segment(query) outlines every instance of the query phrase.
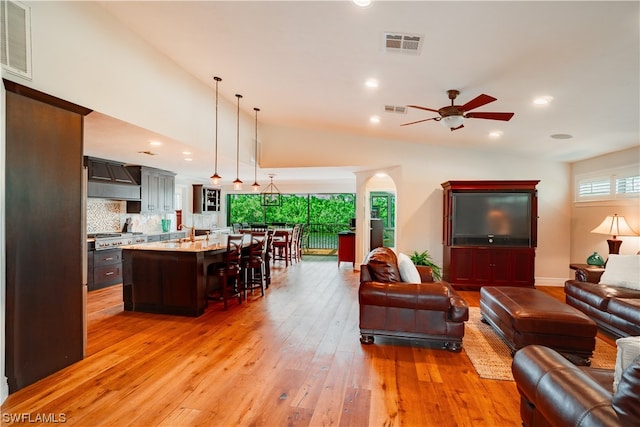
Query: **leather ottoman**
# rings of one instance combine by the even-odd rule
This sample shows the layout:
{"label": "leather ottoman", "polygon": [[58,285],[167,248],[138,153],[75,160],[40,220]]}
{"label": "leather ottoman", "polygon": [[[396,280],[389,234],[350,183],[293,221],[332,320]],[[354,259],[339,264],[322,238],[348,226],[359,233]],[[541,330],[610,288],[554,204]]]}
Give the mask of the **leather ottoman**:
{"label": "leather ottoman", "polygon": [[483,321],[490,324],[505,341],[514,354],[516,350],[532,344],[541,345],[552,348],[576,364],[588,366],[595,347],[595,339],[597,332],[597,324],[580,311],[535,289],[512,287],[482,287],[481,291],[480,306]]}

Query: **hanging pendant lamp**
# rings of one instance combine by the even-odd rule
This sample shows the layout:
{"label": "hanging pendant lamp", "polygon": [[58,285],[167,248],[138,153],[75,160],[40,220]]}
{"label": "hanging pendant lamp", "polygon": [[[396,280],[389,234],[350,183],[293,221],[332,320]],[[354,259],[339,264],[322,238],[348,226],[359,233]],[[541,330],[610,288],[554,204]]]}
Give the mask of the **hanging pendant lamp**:
{"label": "hanging pendant lamp", "polygon": [[213,77],[216,82],[216,93],[215,116],[215,165],[214,174],[210,178],[212,185],[216,186],[220,185],[221,177],[218,173],[218,84],[222,79],[218,77]]}
{"label": "hanging pendant lamp", "polygon": [[270,183],[261,194],[262,198],[262,206],[281,206],[281,194],[278,188],[273,184],[273,180],[274,174],[269,174],[270,179]]}
{"label": "hanging pendant lamp", "polygon": [[260,185],[257,181],[257,147],[258,143],[257,136],[258,121],[257,117],[260,110],[259,108],[254,108],[255,114],[255,129],[254,152],[254,182],[252,186],[254,192],[259,192],[260,186]]}
{"label": "hanging pendant lamp", "polygon": [[239,106],[242,95],[236,93],[237,101],[237,147],[236,170],[236,178],[233,182],[233,189],[237,191],[242,190],[242,186],[243,182],[239,178],[239,151],[240,147],[239,128],[239,118],[240,110]]}

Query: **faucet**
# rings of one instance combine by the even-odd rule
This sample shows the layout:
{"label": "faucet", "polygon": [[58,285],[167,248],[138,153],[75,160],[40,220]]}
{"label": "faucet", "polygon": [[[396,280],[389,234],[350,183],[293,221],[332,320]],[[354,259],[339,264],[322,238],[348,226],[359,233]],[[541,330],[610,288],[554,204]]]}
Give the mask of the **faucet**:
{"label": "faucet", "polygon": [[190,230],[189,238],[184,240],[190,240],[188,241],[194,242],[195,240],[195,226],[189,226],[182,224],[180,224],[179,229],[186,229],[184,228],[190,229]]}

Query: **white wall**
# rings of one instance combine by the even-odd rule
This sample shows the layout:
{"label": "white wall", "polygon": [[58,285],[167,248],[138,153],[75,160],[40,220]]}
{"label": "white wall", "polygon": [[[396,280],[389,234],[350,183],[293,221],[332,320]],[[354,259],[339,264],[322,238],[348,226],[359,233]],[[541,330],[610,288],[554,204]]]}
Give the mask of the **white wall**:
{"label": "white wall", "polygon": [[6,166],[5,162],[6,142],[6,115],[4,115],[6,102],[6,92],[3,85],[0,85],[0,117],[0,154],[0,185],[0,404],[5,400],[8,395],[8,382],[5,369],[5,361],[6,357],[5,350],[6,294],[6,219],[6,187],[5,174]]}
{"label": "white wall", "polygon": [[[364,218],[359,215],[366,203],[366,184],[378,171],[387,172],[395,182],[397,189],[396,243],[399,251],[408,252],[428,250],[438,263],[442,263],[442,183],[449,180],[473,180],[494,179],[517,180],[540,180],[538,187],[539,202],[538,247],[536,258],[536,283],[561,284],[568,276],[570,237],[570,185],[569,168],[567,164],[506,153],[499,149],[459,149],[336,133],[329,131],[283,128],[270,126],[263,130],[263,138],[270,143],[262,149],[262,167],[291,167],[297,164],[308,166],[354,166],[364,170],[356,174],[357,216],[360,224]],[[356,238],[358,263],[366,253],[366,239]]]}
{"label": "white wall", "polygon": [[[627,200],[613,200],[593,202],[584,202],[572,203],[571,214],[571,245],[570,258],[573,263],[585,263],[588,256],[596,251],[606,259],[608,252],[607,238],[612,236],[591,233],[591,230],[598,226],[606,216],[616,213],[620,216],[624,216],[628,223],[636,232],[640,232],[640,199],[638,197]],[[573,201],[573,185],[576,175],[592,173],[603,171],[608,172],[632,166],[640,173],[640,146],[574,163],[572,167],[571,180]],[[640,237],[628,236],[621,236],[617,238],[623,241],[620,251],[621,254],[636,254],[640,249]]]}

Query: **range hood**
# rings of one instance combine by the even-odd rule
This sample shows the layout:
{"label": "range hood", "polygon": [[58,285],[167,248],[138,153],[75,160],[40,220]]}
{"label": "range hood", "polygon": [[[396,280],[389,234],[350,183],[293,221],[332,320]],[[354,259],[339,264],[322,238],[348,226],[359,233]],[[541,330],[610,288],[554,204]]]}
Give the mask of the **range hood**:
{"label": "range hood", "polygon": [[117,200],[136,201],[140,201],[141,197],[141,186],[130,173],[125,164],[111,160],[101,159],[85,156],[84,163],[88,170],[88,174],[87,197]]}

